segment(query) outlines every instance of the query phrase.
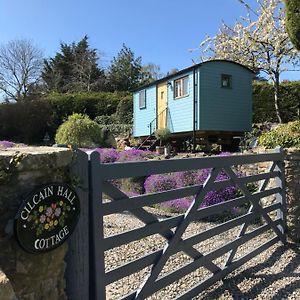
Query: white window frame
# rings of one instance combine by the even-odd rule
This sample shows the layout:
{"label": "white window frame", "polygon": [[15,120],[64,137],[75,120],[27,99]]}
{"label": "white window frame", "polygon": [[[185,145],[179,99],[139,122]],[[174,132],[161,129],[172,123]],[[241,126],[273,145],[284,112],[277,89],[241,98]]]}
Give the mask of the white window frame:
{"label": "white window frame", "polygon": [[146,89],[142,89],[144,90],[139,91],[139,109],[145,109],[146,107]]}
{"label": "white window frame", "polygon": [[[174,80],[174,99],[179,99],[185,97],[187,97],[189,94],[189,76],[185,76]],[[185,92],[184,87],[184,81],[187,80],[187,89]],[[177,90],[177,82],[179,85],[179,90]]]}

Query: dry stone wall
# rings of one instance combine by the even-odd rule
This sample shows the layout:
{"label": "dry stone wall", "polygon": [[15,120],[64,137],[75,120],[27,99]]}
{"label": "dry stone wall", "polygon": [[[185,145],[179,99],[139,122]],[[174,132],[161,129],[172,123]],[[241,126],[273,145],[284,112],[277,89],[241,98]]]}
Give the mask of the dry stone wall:
{"label": "dry stone wall", "polygon": [[285,176],[286,190],[287,212],[288,236],[295,242],[300,243],[300,150],[294,149],[285,149]]}
{"label": "dry stone wall", "polygon": [[11,148],[0,151],[0,300],[7,300],[17,299],[21,300],[66,299],[64,274],[65,270],[65,264],[64,260],[67,250],[67,244],[65,243],[60,247],[50,252],[41,254],[30,254],[21,249],[16,240],[14,233],[14,218],[25,196],[38,186],[48,183],[57,182],[67,182],[69,174],[68,170],[72,160],[72,152],[68,149],[45,147],[28,147],[24,148]]}

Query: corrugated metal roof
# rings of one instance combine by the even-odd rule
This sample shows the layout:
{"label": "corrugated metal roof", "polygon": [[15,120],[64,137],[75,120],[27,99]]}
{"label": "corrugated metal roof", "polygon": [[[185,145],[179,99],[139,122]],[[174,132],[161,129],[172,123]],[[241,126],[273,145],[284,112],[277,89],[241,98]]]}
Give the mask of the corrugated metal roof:
{"label": "corrugated metal roof", "polygon": [[195,64],[191,66],[181,70],[177,72],[164,77],[150,83],[142,86],[136,89],[132,90],[132,92],[135,92],[143,89],[150,86],[155,85],[159,83],[167,80],[171,78],[187,72],[194,69],[195,68],[207,63],[212,62],[226,62],[236,64],[240,66],[253,73],[254,73],[251,69],[239,63],[233,61],[221,59],[216,59],[212,60],[209,60],[201,63]]}

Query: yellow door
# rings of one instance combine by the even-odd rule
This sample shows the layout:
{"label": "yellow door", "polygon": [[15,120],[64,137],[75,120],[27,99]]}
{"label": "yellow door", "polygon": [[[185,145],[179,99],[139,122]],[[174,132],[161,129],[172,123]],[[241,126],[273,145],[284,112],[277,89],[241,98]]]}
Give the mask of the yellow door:
{"label": "yellow door", "polygon": [[162,83],[157,86],[157,127],[158,129],[167,127],[167,82],[163,82],[165,83]]}

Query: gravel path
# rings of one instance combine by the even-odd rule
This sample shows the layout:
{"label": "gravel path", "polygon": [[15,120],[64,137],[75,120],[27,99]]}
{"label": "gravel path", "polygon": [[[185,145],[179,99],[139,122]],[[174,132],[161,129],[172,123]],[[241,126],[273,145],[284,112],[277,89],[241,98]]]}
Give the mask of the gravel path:
{"label": "gravel path", "polygon": [[[300,299],[300,250],[294,245],[282,245],[278,243],[254,258],[226,277],[223,281],[219,281],[193,299],[296,299]],[[108,251],[105,254],[106,269],[107,271],[150,253],[159,249],[164,245],[165,240],[159,234],[148,237]],[[174,298],[204,279],[211,273],[204,268],[200,268],[146,299],[168,300]],[[139,272],[124,278],[107,286],[107,299],[117,299],[136,289],[148,273],[150,266]],[[116,214],[105,217],[105,237],[143,226],[144,224],[134,217],[128,214]],[[234,239],[238,233],[240,227],[236,227],[224,233],[196,245],[195,248],[205,254]],[[180,252],[170,258],[159,276],[174,270],[192,260],[185,253]],[[238,257],[248,252],[252,248],[262,244],[274,234],[269,231],[252,240],[239,248]],[[190,223],[183,237],[185,238],[215,226],[216,223],[204,222]],[[224,263],[225,255],[213,262],[220,266]],[[254,229],[256,225],[250,225],[250,230]],[[157,211],[150,209],[152,213]]]}

